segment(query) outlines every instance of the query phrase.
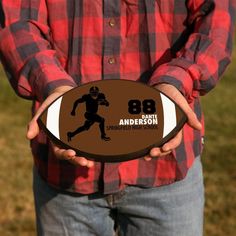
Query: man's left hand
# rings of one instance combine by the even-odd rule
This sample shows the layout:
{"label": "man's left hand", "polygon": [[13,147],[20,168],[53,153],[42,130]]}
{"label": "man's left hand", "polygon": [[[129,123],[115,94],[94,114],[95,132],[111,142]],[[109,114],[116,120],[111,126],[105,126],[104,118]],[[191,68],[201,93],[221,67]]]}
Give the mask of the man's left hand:
{"label": "man's left hand", "polygon": [[[186,115],[188,120],[187,121],[188,125],[197,130],[201,130],[202,126],[198,119],[197,119],[196,115],[191,108],[188,103],[184,96],[182,95],[178,89],[173,86],[169,84],[163,84],[165,83],[155,86],[155,89],[156,88],[165,94],[178,104],[180,108],[184,111]],[[149,161],[154,157],[158,157],[166,155],[171,153],[171,151],[179,146],[181,142],[182,138],[182,129],[177,135],[166,143],[161,147],[155,147],[150,150],[149,156],[144,157],[145,161]]]}

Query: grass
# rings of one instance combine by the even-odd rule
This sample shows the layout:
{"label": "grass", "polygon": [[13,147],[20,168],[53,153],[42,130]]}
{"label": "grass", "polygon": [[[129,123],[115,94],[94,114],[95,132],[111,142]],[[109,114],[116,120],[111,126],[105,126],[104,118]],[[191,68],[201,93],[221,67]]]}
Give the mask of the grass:
{"label": "grass", "polygon": [[[231,236],[235,235],[236,229],[236,189],[235,185],[236,175],[236,116],[236,103],[235,94],[236,82],[235,78],[236,72],[236,50],[234,51],[233,62],[222,80],[215,89],[202,99],[203,108],[205,113],[206,125],[206,141],[203,156],[204,175],[206,190],[205,225],[205,236]],[[33,200],[31,186],[32,160],[29,147],[28,142],[25,138],[26,125],[30,118],[30,102],[17,97],[8,84],[7,80],[2,78],[6,76],[0,71],[0,134],[0,190],[0,236],[20,236],[35,235],[35,223]]]}
{"label": "grass", "polygon": [[235,160],[236,152],[236,103],[235,94],[236,82],[235,77],[236,73],[236,69],[235,65],[236,61],[236,50],[234,50],[233,56],[233,60],[231,64],[223,78],[215,89],[205,97],[202,98],[202,102],[205,114],[206,124],[206,142],[203,159],[206,190],[205,224],[205,236],[218,236],[226,235],[231,236],[235,235],[236,229],[236,197],[235,199],[236,191],[235,183],[236,177],[236,158]]}
{"label": "grass", "polygon": [[7,80],[1,80],[4,76],[1,71],[0,78],[1,78],[0,85],[0,133],[1,133],[0,140],[0,213],[0,236],[20,235],[18,236],[34,235],[35,228],[34,219],[34,214],[33,201],[31,187],[31,177],[32,161],[28,143],[25,137],[26,124],[30,116],[29,112],[30,104],[29,102],[17,97],[9,86]]}

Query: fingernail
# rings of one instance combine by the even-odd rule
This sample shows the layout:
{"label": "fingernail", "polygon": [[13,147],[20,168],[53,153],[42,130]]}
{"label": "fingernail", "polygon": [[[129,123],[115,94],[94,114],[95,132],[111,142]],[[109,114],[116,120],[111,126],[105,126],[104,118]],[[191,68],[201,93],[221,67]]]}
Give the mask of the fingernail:
{"label": "fingernail", "polygon": [[89,167],[87,168],[90,168],[94,166],[94,163],[93,162],[89,162],[87,166]]}
{"label": "fingernail", "polygon": [[200,122],[198,125],[199,130],[203,129],[202,128],[202,124]]}
{"label": "fingernail", "polygon": [[76,155],[75,151],[71,150],[70,151],[68,154],[70,156],[75,156]]}
{"label": "fingernail", "polygon": [[81,162],[82,167],[83,166],[87,166],[87,162],[88,161],[84,160],[82,161]]}
{"label": "fingernail", "polygon": [[150,153],[151,158],[152,157],[155,157],[159,155],[160,153],[159,149],[152,149]]}
{"label": "fingernail", "polygon": [[26,138],[29,139],[31,139],[32,135],[31,132],[27,132],[26,134]]}
{"label": "fingernail", "polygon": [[171,149],[169,147],[164,145],[162,148],[163,151],[167,152]]}
{"label": "fingernail", "polygon": [[143,158],[147,161],[149,161],[153,158],[151,157],[145,157]]}

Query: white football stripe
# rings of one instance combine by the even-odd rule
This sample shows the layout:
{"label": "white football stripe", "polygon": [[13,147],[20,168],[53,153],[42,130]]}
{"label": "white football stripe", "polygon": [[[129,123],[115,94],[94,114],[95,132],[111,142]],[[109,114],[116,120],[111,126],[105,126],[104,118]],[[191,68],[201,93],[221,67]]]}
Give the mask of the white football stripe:
{"label": "white football stripe", "polygon": [[169,98],[162,94],[161,93],[161,97],[163,108],[164,123],[163,134],[163,138],[171,132],[176,126],[176,112],[175,105]]}
{"label": "white football stripe", "polygon": [[59,139],[60,139],[59,128],[59,121],[60,109],[61,105],[62,97],[60,97],[50,106],[49,107],[47,113],[47,117],[46,126],[49,131],[56,137]]}

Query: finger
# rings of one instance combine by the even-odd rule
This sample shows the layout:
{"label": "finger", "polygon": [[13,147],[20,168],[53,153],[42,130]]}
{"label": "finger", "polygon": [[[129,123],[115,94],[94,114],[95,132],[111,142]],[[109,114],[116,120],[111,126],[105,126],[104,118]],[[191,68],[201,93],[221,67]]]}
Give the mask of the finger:
{"label": "finger", "polygon": [[90,168],[92,168],[95,164],[95,162],[93,161],[88,161],[87,167]]}
{"label": "finger", "polygon": [[198,119],[197,118],[196,114],[191,110],[187,115],[188,119],[188,124],[193,128],[197,130],[201,130],[202,129],[202,125]]}
{"label": "finger", "polygon": [[150,160],[150,158],[162,156],[169,154],[172,150],[166,151],[162,151],[162,148],[156,147],[155,147],[151,149],[149,154],[150,155],[143,158],[146,160]]}
{"label": "finger", "polygon": [[50,95],[47,98],[40,106],[36,112],[34,116],[28,125],[28,127],[27,131],[26,136],[28,139],[32,139],[38,135],[39,131],[39,127],[37,121],[39,117],[48,106],[55,100],[65,92],[73,88],[69,86],[61,86]]}
{"label": "finger", "polygon": [[146,156],[145,155],[144,160],[149,161],[153,160],[152,159],[152,157],[150,156]]}
{"label": "finger", "polygon": [[187,101],[183,95],[173,86],[168,84],[161,84],[156,87],[160,90],[176,102],[186,115],[188,119],[188,123],[191,127],[195,129],[200,130],[202,129],[202,125],[201,124],[197,118],[195,114],[189,105]]}
{"label": "finger", "polygon": [[60,96],[62,95],[62,93],[56,92],[54,92],[54,93],[48,96],[46,100],[42,103],[35,114],[33,118],[35,120],[37,120],[39,117],[48,106]]}
{"label": "finger", "polygon": [[160,153],[159,157],[165,156],[170,154],[172,151],[171,149],[170,151],[162,152]]}
{"label": "finger", "polygon": [[86,159],[87,158],[76,156],[74,156],[68,160],[69,162],[75,165],[78,165],[83,166],[89,168],[93,167],[94,166],[94,162]]}
{"label": "finger", "polygon": [[74,150],[70,149],[66,150],[66,149],[59,148],[58,146],[52,144],[54,153],[57,159],[62,160],[69,160],[76,155],[76,152]]}
{"label": "finger", "polygon": [[44,101],[46,102],[43,102],[32,119],[29,123],[28,125],[27,134],[26,132],[26,137],[31,140],[32,139],[36,137],[38,135],[39,131],[39,127],[37,121],[39,117],[46,108],[51,102],[51,100],[55,99],[55,97],[53,96],[47,100]]}
{"label": "finger", "polygon": [[196,115],[191,108],[188,103],[186,99],[180,94],[180,95],[176,101],[179,101],[177,103],[181,108],[186,115],[188,120],[187,123],[193,128],[199,130],[201,130],[202,126],[199,120],[198,120]]}
{"label": "finger", "polygon": [[160,155],[161,151],[161,149],[157,147],[155,147],[151,149],[149,154],[151,158],[152,157],[156,157]]}
{"label": "finger", "polygon": [[193,128],[199,130],[201,130],[202,126],[199,120],[198,120],[196,115],[191,108],[184,97],[181,94],[181,96],[178,101],[180,101],[177,103],[181,103],[177,105],[181,105],[180,104],[182,105],[180,106],[183,111],[186,115],[188,120],[187,123]]}
{"label": "finger", "polygon": [[89,168],[93,167],[94,166],[94,162],[86,159],[87,158],[76,156],[76,152],[74,150],[70,149],[67,150],[63,149],[60,148],[52,144],[53,146],[54,151],[56,158],[58,158],[60,160],[64,160],[68,161],[73,164],[76,165],[85,166]]}
{"label": "finger", "polygon": [[162,148],[155,147],[150,150],[150,156],[145,157],[145,160],[149,160],[153,157],[157,157],[166,155],[171,153],[171,151],[177,147],[178,147],[181,142],[182,138],[182,130],[179,132],[178,132],[176,136],[161,147]]}
{"label": "finger", "polygon": [[163,152],[163,150],[162,152],[160,148],[152,148],[149,154],[149,156],[145,156],[144,158],[146,161],[150,161],[154,158],[161,157],[161,156],[165,156],[171,153],[171,149],[170,151]]}
{"label": "finger", "polygon": [[182,129],[181,131],[177,133],[177,135],[162,146],[161,150],[164,152],[168,152],[174,149],[180,145],[182,138]]}
{"label": "finger", "polygon": [[72,164],[77,165],[78,165],[90,168],[94,166],[94,162],[87,159],[83,157],[75,156],[76,157],[72,159],[74,160],[69,160]]}
{"label": "finger", "polygon": [[162,151],[162,149],[161,148],[157,148],[160,150],[156,150],[156,148],[153,148],[150,152],[150,156],[149,156],[145,159],[150,160],[150,158],[153,158],[163,156],[170,154],[172,150],[166,151]]}
{"label": "finger", "polygon": [[34,120],[32,120],[28,125],[27,131],[26,135],[27,139],[31,140],[32,139],[36,137],[39,132],[39,127],[36,121]]}

